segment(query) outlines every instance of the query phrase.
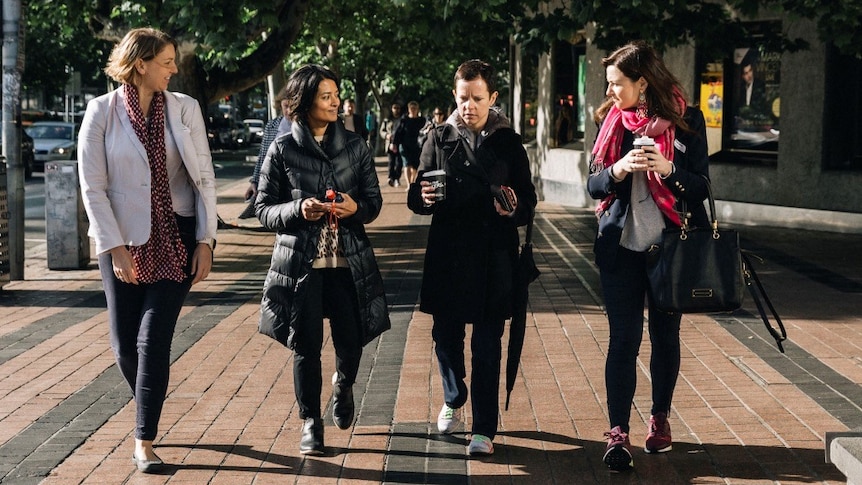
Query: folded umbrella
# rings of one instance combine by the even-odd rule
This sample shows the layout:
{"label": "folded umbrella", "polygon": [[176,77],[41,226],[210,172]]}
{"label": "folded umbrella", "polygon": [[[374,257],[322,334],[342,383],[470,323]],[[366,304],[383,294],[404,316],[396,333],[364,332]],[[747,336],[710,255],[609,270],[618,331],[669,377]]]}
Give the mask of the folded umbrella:
{"label": "folded umbrella", "polygon": [[533,257],[533,249],[531,240],[533,221],[532,213],[526,231],[525,243],[521,246],[516,274],[513,298],[513,315],[510,325],[506,371],[506,394],[505,411],[509,408],[510,397],[518,370],[525,336],[526,317],[529,295],[529,286],[540,274]]}

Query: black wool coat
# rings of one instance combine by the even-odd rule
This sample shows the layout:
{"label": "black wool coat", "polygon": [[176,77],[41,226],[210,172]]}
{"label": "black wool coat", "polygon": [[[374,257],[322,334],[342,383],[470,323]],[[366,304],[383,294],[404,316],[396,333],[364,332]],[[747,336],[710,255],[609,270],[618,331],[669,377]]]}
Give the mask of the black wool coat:
{"label": "black wool coat", "polygon": [[[537,199],[529,167],[529,162],[519,134],[506,125],[491,131],[475,151],[476,164],[468,161],[458,128],[448,123],[435,128],[423,147],[418,180],[409,187],[408,206],[413,212],[424,215],[433,214],[425,257],[420,306],[421,311],[457,321],[476,322],[483,319],[508,318],[512,315],[511,300],[520,240],[517,227],[526,224],[535,208]],[[439,169],[446,169],[446,200],[425,207],[421,198],[419,182],[424,172]],[[500,216],[495,210],[490,185],[506,185],[512,187],[517,195],[518,205],[513,217]]]}
{"label": "black wool coat", "polygon": [[304,219],[300,211],[303,199],[315,197],[323,201],[326,189],[331,187],[339,192],[349,194],[358,204],[357,212],[353,216],[339,220],[339,235],[341,247],[349,265],[355,288],[359,308],[363,346],[391,327],[382,278],[364,225],[373,221],[382,209],[382,197],[372,157],[365,141],[359,135],[347,131],[340,122],[329,123],[322,148],[302,121],[293,123],[291,132],[276,139],[270,147],[262,166],[255,205],[255,213],[263,226],[276,232],[271,264],[265,279],[259,331],[293,349],[300,311],[305,303],[308,278],[317,250],[319,237],[327,217],[312,222]]}

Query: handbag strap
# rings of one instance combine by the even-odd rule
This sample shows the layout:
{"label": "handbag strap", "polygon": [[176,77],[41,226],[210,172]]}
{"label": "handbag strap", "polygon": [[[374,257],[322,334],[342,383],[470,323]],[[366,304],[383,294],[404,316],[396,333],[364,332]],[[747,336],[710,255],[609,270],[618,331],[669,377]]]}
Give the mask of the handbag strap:
{"label": "handbag strap", "polygon": [[[779,316],[759,279],[752,263],[745,251],[741,251],[741,256],[743,260],[744,268],[744,278],[763,322],[767,330],[775,340],[777,346],[781,353],[785,352],[782,344],[787,338],[786,330]],[[770,324],[769,319],[764,308],[763,303],[768,307],[779,329],[777,330]]]}

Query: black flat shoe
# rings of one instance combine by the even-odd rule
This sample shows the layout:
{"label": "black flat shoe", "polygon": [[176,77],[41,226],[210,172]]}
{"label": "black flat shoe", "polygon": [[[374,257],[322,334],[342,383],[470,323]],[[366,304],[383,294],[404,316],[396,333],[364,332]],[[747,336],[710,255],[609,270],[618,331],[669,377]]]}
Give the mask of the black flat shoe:
{"label": "black flat shoe", "polygon": [[302,434],[300,444],[300,453],[304,455],[313,455],[318,456],[324,454],[324,430],[323,423],[321,418],[306,418],[302,430]]}
{"label": "black flat shoe", "polygon": [[343,430],[350,428],[353,422],[355,409],[353,391],[352,386],[343,387],[335,384],[333,392],[333,405],[332,412],[334,424],[339,428]]}
{"label": "black flat shoe", "polygon": [[137,470],[143,473],[155,473],[162,470],[164,467],[164,463],[157,455],[155,460],[145,460],[138,459],[133,453],[132,460],[136,466]]}

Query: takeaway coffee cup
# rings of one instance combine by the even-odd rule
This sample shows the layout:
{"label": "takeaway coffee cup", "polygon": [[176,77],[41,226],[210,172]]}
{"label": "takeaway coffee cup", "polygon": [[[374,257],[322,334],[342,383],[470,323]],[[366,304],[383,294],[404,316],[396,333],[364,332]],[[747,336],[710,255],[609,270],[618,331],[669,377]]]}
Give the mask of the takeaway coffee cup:
{"label": "takeaway coffee cup", "polygon": [[435,170],[433,171],[425,172],[422,177],[428,181],[435,190],[435,202],[439,202],[445,199],[446,195],[446,174],[445,170]]}
{"label": "takeaway coffee cup", "polygon": [[649,147],[655,146],[655,142],[651,137],[647,136],[643,136],[636,138],[633,142],[633,149],[641,149],[644,147],[651,146]]}

